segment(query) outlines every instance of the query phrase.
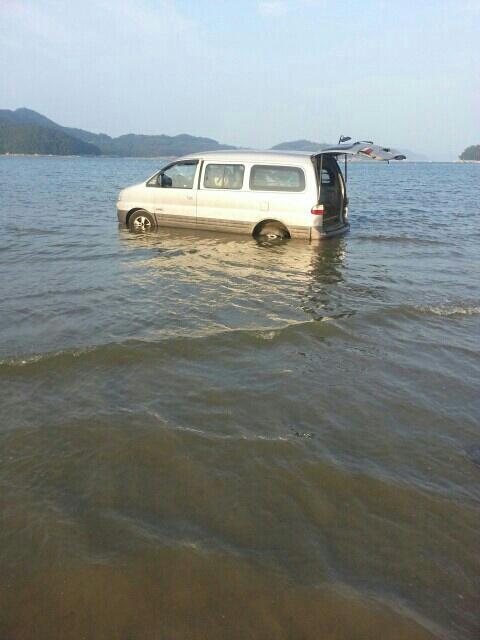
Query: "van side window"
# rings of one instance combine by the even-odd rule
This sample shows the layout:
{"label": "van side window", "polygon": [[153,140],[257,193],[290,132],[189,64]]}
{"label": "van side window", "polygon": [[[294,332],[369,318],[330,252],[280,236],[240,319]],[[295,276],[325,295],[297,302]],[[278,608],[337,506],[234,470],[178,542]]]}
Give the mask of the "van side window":
{"label": "van side window", "polygon": [[244,171],[244,165],[222,164],[208,164],[205,169],[204,178],[204,188],[221,189],[241,189],[243,185]]}
{"label": "van side window", "polygon": [[254,165],[251,170],[250,177],[250,189],[254,190],[271,191],[286,191],[299,192],[305,190],[305,176],[303,171],[298,167],[280,166]]}

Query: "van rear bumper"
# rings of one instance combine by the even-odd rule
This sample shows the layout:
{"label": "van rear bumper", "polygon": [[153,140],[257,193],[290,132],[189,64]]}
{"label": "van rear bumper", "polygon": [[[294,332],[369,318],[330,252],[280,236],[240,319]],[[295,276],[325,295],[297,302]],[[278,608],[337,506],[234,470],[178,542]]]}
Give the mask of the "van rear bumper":
{"label": "van rear bumper", "polygon": [[344,223],[327,230],[320,228],[312,227],[310,237],[311,241],[320,241],[328,239],[332,237],[339,236],[349,231],[350,225],[349,223]]}

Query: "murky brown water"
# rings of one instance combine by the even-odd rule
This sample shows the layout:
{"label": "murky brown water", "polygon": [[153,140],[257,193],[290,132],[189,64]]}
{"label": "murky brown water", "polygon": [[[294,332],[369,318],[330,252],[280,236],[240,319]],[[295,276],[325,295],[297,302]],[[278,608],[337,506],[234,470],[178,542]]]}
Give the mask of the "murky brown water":
{"label": "murky brown water", "polygon": [[0,314],[0,639],[295,639],[476,639],[480,633],[480,435],[479,166],[465,165],[354,165],[350,172],[352,234],[317,247],[294,241],[270,248],[244,238],[168,230],[142,237],[117,228],[113,205],[117,189],[154,172],[155,164],[145,160],[2,158],[0,162]]}

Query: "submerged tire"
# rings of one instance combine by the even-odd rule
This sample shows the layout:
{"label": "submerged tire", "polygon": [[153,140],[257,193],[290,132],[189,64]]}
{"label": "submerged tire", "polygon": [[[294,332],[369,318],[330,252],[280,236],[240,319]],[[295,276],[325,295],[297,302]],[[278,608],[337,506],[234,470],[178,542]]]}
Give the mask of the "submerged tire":
{"label": "submerged tire", "polygon": [[271,241],[276,241],[283,240],[289,237],[287,229],[280,224],[271,222],[273,223],[265,223],[259,230],[254,233],[255,237],[262,240]]}
{"label": "submerged tire", "polygon": [[156,222],[154,218],[151,214],[144,210],[138,210],[131,215],[128,222],[128,226],[131,231],[141,232],[150,231],[157,228]]}

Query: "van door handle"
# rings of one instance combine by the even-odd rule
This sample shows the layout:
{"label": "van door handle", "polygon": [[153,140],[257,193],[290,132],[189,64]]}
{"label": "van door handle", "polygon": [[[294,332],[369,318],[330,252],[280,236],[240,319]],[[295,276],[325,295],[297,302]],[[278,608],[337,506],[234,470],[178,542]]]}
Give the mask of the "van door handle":
{"label": "van door handle", "polygon": [[189,200],[193,200],[193,196],[187,196],[188,201]]}

